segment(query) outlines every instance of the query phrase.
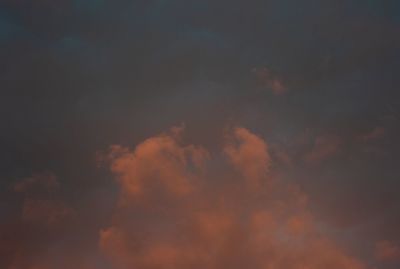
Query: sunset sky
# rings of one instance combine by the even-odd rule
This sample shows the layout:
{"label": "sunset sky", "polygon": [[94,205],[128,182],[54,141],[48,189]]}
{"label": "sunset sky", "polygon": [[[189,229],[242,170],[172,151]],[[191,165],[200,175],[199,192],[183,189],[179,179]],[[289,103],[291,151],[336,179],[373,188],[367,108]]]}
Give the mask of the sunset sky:
{"label": "sunset sky", "polygon": [[400,264],[400,1],[396,0],[138,0],[0,0],[0,268],[13,269],[400,269]]}

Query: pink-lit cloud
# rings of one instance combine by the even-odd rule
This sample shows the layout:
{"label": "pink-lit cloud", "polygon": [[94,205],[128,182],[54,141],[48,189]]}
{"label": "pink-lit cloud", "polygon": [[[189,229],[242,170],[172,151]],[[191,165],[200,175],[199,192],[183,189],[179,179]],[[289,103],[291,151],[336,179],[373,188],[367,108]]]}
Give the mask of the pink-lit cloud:
{"label": "pink-lit cloud", "polygon": [[[109,153],[110,168],[115,175],[121,189],[121,198],[125,203],[117,203],[111,224],[100,231],[99,247],[116,269],[141,268],[209,268],[217,269],[221,268],[320,269],[362,269],[367,268],[364,263],[348,254],[337,244],[318,229],[313,216],[308,209],[308,197],[296,184],[284,182],[277,177],[270,165],[271,157],[268,144],[262,139],[245,128],[234,128],[226,137],[222,155],[226,161],[220,164],[222,171],[216,172],[208,166],[221,161],[221,155],[212,155],[200,146],[186,145],[172,132],[149,138],[134,149],[113,146]],[[201,156],[202,170],[193,160],[196,155]],[[142,199],[126,199],[127,195]]]}

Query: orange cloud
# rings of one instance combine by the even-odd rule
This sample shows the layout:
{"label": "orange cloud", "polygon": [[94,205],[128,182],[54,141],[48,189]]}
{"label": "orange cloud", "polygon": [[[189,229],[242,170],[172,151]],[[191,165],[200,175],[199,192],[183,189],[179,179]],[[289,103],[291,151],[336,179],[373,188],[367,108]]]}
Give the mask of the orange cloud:
{"label": "orange cloud", "polygon": [[138,146],[134,151],[118,146],[112,146],[109,153],[108,157],[111,162],[111,170],[117,175],[126,199],[126,197],[144,197],[150,192],[155,189],[173,195],[185,195],[191,192],[194,186],[195,176],[194,171],[201,168],[204,162],[208,157],[208,153],[202,147],[190,146],[182,147],[178,144],[179,138],[179,130],[173,129],[170,134],[163,134],[146,140]]}
{"label": "orange cloud", "polygon": [[[225,163],[221,163],[221,156],[210,156],[203,148],[192,145],[184,145],[175,133],[167,133],[147,139],[133,150],[115,146],[110,151],[110,167],[121,187],[121,196],[124,202],[117,205],[110,226],[101,230],[99,244],[101,251],[111,262],[115,269],[191,268],[214,269],[224,268],[317,269],[367,269],[366,265],[349,255],[319,230],[307,206],[307,196],[297,185],[277,179],[272,180],[274,176],[270,166],[271,158],[268,145],[265,141],[245,128],[234,128],[226,138],[222,153],[227,158]],[[206,164],[218,163],[221,170],[216,172]],[[126,195],[139,196],[144,199],[126,199]],[[197,153],[200,157],[200,162],[193,161]],[[199,162],[203,166],[199,170]]]}
{"label": "orange cloud", "polygon": [[376,243],[375,248],[375,258],[380,261],[400,261],[400,246],[397,245],[392,242],[387,240],[383,240]]}
{"label": "orange cloud", "polygon": [[254,187],[258,187],[261,179],[266,178],[270,164],[271,158],[268,152],[267,144],[261,139],[244,128],[235,128],[233,131],[233,138],[229,139],[229,142],[225,145],[224,150],[230,161],[235,167],[249,182]]}

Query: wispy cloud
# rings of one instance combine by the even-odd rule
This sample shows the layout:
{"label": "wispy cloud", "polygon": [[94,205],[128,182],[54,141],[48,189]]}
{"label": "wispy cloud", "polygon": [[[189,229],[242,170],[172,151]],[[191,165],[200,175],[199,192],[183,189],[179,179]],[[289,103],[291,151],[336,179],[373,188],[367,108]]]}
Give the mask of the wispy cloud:
{"label": "wispy cloud", "polygon": [[255,68],[251,71],[255,74],[258,81],[262,86],[268,88],[275,95],[281,95],[285,94],[288,90],[281,78],[280,78],[269,69],[265,67],[260,67],[262,68]]}
{"label": "wispy cloud", "polygon": [[380,261],[386,262],[391,261],[400,261],[400,246],[395,244],[395,243],[388,240],[384,240],[377,242],[375,246],[375,258]]}
{"label": "wispy cloud", "polygon": [[331,135],[325,135],[323,136],[319,136],[315,138],[314,144],[311,149],[304,157],[305,161],[310,164],[317,164],[322,162],[336,155],[340,152],[343,141],[339,136]]}

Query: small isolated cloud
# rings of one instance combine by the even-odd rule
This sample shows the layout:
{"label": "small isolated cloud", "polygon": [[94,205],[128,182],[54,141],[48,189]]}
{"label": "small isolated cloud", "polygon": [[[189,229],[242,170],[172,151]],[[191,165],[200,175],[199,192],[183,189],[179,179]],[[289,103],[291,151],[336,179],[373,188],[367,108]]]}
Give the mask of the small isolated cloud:
{"label": "small isolated cloud", "polygon": [[23,206],[22,213],[22,220],[28,222],[45,226],[52,227],[62,225],[69,220],[75,215],[75,211],[69,207],[64,203],[59,201],[49,200],[40,200],[26,199]]}
{"label": "small isolated cloud", "polygon": [[273,94],[278,95],[282,95],[286,93],[287,92],[287,88],[284,84],[282,80],[269,69],[265,67],[261,67],[263,68],[255,68],[254,67],[253,72],[256,76],[258,81],[262,86],[267,88],[271,90]]}
{"label": "small isolated cloud", "polygon": [[[90,269],[85,265],[90,263],[90,258],[86,257],[79,257],[86,249],[77,242],[83,242],[77,238],[87,236],[78,233],[77,225],[78,214],[67,202],[60,198],[60,184],[56,175],[51,172],[45,172],[32,175],[19,181],[13,185],[13,190],[21,199],[21,207],[18,215],[9,216],[0,223],[0,256],[5,259],[0,259],[0,267],[8,269],[51,269],[55,268],[66,269],[72,268],[83,269]],[[77,250],[81,251],[76,254]]]}
{"label": "small isolated cloud", "polygon": [[382,241],[377,242],[375,246],[375,258],[380,261],[386,262],[391,261],[400,261],[400,246],[390,241],[386,240],[382,240]]}
{"label": "small isolated cloud", "polygon": [[309,211],[307,195],[296,185],[277,178],[271,166],[271,157],[268,144],[263,139],[244,128],[237,127],[232,129],[226,137],[221,152],[211,155],[202,147],[184,144],[176,133],[170,132],[149,138],[133,149],[116,146],[111,147],[108,156],[111,170],[120,186],[122,203],[117,203],[114,214],[109,226],[100,231],[99,248],[111,263],[113,269],[129,269],[133,268],[150,269],[156,268],[177,269],[189,268],[216,269],[220,268],[287,269],[305,268],[310,269],[367,269],[364,263],[348,254],[332,240],[319,231],[313,216]]}
{"label": "small isolated cloud", "polygon": [[370,131],[360,135],[359,138],[361,140],[365,142],[376,140],[383,137],[386,133],[386,132],[385,128],[378,126],[377,126]]}
{"label": "small isolated cloud", "polygon": [[14,184],[13,188],[15,192],[24,193],[34,192],[39,190],[43,190],[49,192],[56,191],[60,186],[60,185],[57,178],[53,173],[49,172],[46,172],[42,173],[34,174],[33,176],[25,178]]}
{"label": "small isolated cloud", "polygon": [[59,190],[60,184],[55,174],[51,172],[45,172],[43,173],[38,173],[23,179],[14,184],[13,188],[15,192],[22,193],[24,197],[23,206],[21,212],[21,219],[26,222],[37,224],[49,227],[54,227],[62,224],[67,220],[71,219],[75,215],[75,211],[63,202],[54,198],[54,194]]}
{"label": "small isolated cloud", "polygon": [[318,164],[336,155],[340,152],[343,141],[337,136],[331,135],[326,136],[317,136],[310,151],[304,155],[304,159],[307,163],[312,164]]}

